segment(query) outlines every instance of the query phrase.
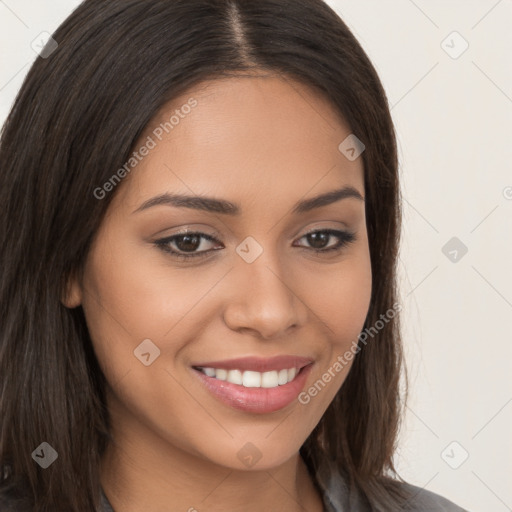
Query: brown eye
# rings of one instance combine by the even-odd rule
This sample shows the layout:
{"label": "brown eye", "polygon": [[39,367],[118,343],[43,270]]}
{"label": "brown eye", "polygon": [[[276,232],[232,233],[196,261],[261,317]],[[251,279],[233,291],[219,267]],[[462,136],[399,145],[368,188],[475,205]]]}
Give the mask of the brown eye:
{"label": "brown eye", "polygon": [[218,240],[212,236],[205,233],[195,232],[191,233],[184,233],[164,238],[156,241],[155,244],[161,249],[171,254],[175,257],[184,259],[203,256],[215,249],[203,250],[197,250],[204,246],[203,240],[210,242],[218,242]]}
{"label": "brown eye", "polygon": [[[334,250],[339,250],[355,240],[356,238],[355,233],[338,230],[327,229],[323,230],[318,230],[307,233],[300,239],[305,238],[313,251],[318,253],[322,253]],[[331,246],[327,245],[332,238],[337,238],[338,242]]]}

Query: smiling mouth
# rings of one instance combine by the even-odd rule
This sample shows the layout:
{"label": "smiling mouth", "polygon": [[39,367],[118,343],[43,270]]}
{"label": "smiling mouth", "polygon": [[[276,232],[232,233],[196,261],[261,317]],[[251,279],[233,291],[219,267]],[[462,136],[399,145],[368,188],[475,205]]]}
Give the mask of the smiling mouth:
{"label": "smiling mouth", "polygon": [[200,371],[207,376],[222,381],[248,388],[273,388],[285,385],[293,381],[303,368],[298,368],[294,367],[262,372],[247,370],[243,371],[239,369],[232,369],[228,370],[223,368],[203,367],[193,367],[197,370]]}
{"label": "smiling mouth", "polygon": [[225,360],[193,362],[191,369],[210,394],[228,406],[247,412],[264,414],[274,412],[291,405],[305,385],[314,363],[314,358],[283,354],[272,357],[247,356]]}

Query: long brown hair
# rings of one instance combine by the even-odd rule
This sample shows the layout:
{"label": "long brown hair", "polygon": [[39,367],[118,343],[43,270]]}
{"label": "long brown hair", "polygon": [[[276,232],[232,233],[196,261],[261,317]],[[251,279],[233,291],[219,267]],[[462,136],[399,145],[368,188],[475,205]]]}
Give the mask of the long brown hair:
{"label": "long brown hair", "polygon": [[[82,269],[90,246],[114,192],[98,200],[93,190],[104,183],[126,162],[146,125],[166,103],[204,80],[260,70],[305,83],[327,99],[366,147],[362,155],[365,175],[366,214],[373,279],[372,300],[364,328],[373,326],[397,301],[395,269],[401,224],[396,141],[385,93],[372,64],[350,30],[332,9],[320,0],[85,0],[52,35],[59,47],[34,61],[2,130],[0,150],[0,416],[0,494],[23,497],[33,511],[66,510],[76,512],[96,509],[99,503],[99,461],[109,439],[109,417],[104,398],[105,379],[95,359],[82,308],[66,309],[59,300],[68,277]],[[399,379],[402,361],[398,314],[393,317],[371,342],[362,345],[345,382],[300,451],[313,475],[323,460],[331,459],[351,484],[375,509],[392,509],[397,496],[392,459],[400,415]],[[42,471],[30,455],[44,440],[58,451],[58,463]]]}

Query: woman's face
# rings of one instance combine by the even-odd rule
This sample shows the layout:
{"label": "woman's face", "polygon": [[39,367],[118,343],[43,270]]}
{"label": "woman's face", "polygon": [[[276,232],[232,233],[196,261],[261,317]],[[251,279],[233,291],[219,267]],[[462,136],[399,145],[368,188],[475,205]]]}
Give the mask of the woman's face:
{"label": "woman's face", "polygon": [[[140,160],[119,185],[88,256],[81,282],[73,282],[65,302],[70,308],[82,303],[96,354],[109,386],[107,398],[114,432],[133,443],[156,443],[166,450],[188,454],[229,468],[271,468],[294,456],[317,423],[347,376],[352,362],[346,351],[353,351],[370,305],[371,271],[365,218],[362,158],[348,159],[337,147],[352,133],[325,100],[298,83],[270,77],[239,78],[207,82],[177,99],[152,122],[137,144]],[[336,200],[309,201],[314,197],[347,188]],[[174,195],[210,198],[206,200],[172,201]],[[198,255],[183,259],[173,253]]]}

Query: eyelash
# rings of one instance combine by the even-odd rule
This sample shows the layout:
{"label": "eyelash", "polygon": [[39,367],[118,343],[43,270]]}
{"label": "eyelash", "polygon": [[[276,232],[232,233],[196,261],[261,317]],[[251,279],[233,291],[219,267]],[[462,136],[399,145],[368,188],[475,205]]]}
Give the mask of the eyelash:
{"label": "eyelash", "polygon": [[[219,242],[217,239],[210,235],[200,232],[185,232],[158,240],[153,243],[163,251],[170,254],[177,259],[188,260],[192,258],[199,258],[204,257],[216,249],[211,249],[207,251],[203,251],[192,253],[181,253],[169,248],[169,244],[184,236],[198,236],[206,240],[213,242]],[[343,248],[356,240],[356,236],[353,232],[330,229],[314,230],[304,234],[299,240],[309,235],[313,234],[322,233],[337,237],[339,241],[336,245],[322,249],[302,247],[310,250],[317,254],[327,253],[331,251],[336,251],[340,252]]]}

